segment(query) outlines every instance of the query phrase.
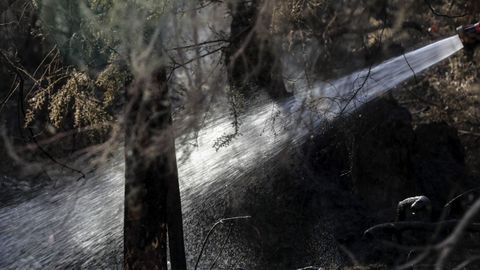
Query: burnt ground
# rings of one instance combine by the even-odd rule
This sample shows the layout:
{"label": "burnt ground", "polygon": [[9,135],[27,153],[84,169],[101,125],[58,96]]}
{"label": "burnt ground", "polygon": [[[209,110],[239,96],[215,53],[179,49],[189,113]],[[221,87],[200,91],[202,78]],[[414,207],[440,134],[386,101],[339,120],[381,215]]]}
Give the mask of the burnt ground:
{"label": "burnt ground", "polygon": [[[464,69],[455,68],[469,63],[465,55],[460,54],[450,61],[439,65],[418,80],[397,89],[393,95],[373,102],[347,119],[328,125],[301,148],[281,155],[273,161],[261,165],[239,182],[228,184],[222,193],[203,198],[196,203],[196,209],[185,214],[187,249],[189,264],[194,265],[202,243],[208,231],[215,222],[226,217],[249,215],[250,219],[231,222],[219,226],[212,235],[198,269],[219,269],[295,269],[307,266],[316,266],[328,269],[338,269],[358,262],[363,265],[380,264],[388,268],[406,258],[407,252],[363,237],[363,232],[373,225],[394,220],[396,203],[407,197],[422,194],[431,197],[437,217],[441,213],[443,204],[464,190],[478,186],[479,139],[476,126],[479,94],[475,87],[476,75],[475,65],[467,65]],[[32,194],[31,189],[37,189],[34,181],[19,185],[16,181],[2,180],[2,184],[9,184],[23,194]],[[460,261],[462,257],[478,254],[478,250],[464,249],[453,260]],[[442,80],[435,74],[444,72],[453,77]],[[226,180],[216,185],[227,185]],[[5,192],[11,195],[19,192]]]}
{"label": "burnt ground", "polygon": [[[415,114],[390,96],[373,102],[344,120],[329,124],[299,149],[282,153],[274,159],[258,167],[240,180],[232,183],[225,179],[214,184],[222,187],[220,192],[199,198],[192,209],[184,214],[185,230],[189,265],[194,265],[208,231],[214,223],[223,218],[249,215],[250,219],[227,222],[218,226],[211,236],[197,269],[296,269],[308,266],[323,267],[327,269],[341,269],[352,264],[369,265],[380,265],[376,269],[389,269],[394,265],[406,260],[409,249],[400,249],[377,240],[392,240],[392,238],[373,239],[365,238],[363,232],[371,226],[395,220],[396,203],[407,197],[422,194],[430,197],[434,206],[434,211],[438,218],[444,204],[456,195],[478,185],[477,175],[471,169],[472,151],[466,147],[475,148],[475,144],[467,145],[458,128],[445,121],[419,122]],[[479,248],[461,247],[453,259],[452,265],[479,253]],[[471,244],[478,240],[478,235],[467,235],[464,242]],[[462,209],[457,209],[456,216],[461,216]]]}
{"label": "burnt ground", "polygon": [[[409,249],[396,248],[376,239],[365,238],[363,232],[371,226],[381,223],[394,221],[397,203],[404,198],[421,194],[428,196],[432,200],[435,219],[439,219],[445,203],[458,194],[475,186],[478,180],[468,168],[464,147],[456,129],[445,122],[416,124],[409,110],[401,106],[392,98],[382,98],[371,103],[346,119],[329,125],[297,151],[282,154],[272,162],[262,165],[239,182],[224,187],[221,193],[198,201],[195,212],[185,213],[186,228],[198,228],[192,232],[187,229],[187,254],[198,254],[202,242],[209,228],[217,221],[226,217],[250,215],[251,219],[229,222],[216,228],[211,237],[201,261],[199,269],[209,269],[214,262],[214,269],[295,269],[310,266],[338,269],[354,264],[365,265],[378,265],[378,269],[388,268],[406,261]],[[457,252],[451,259],[452,264],[463,260],[479,249]],[[469,235],[466,240],[478,239],[478,235]],[[197,259],[191,256],[190,264]],[[387,237],[380,240],[393,240]]]}

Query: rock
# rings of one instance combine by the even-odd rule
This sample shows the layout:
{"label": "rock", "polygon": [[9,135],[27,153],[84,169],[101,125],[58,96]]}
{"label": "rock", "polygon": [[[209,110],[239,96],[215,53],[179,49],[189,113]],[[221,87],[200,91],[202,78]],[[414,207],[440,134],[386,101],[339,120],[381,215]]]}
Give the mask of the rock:
{"label": "rock", "polygon": [[406,198],[398,203],[397,210],[397,214],[396,221],[416,221],[431,222],[431,202],[429,198],[425,196],[416,196],[414,197]]}

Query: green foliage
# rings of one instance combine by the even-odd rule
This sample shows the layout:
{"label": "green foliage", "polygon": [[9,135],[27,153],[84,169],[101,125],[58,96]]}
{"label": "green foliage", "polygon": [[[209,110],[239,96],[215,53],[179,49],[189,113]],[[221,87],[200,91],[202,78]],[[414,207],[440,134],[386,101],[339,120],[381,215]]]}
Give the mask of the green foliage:
{"label": "green foliage", "polygon": [[94,87],[93,82],[85,73],[74,72],[68,81],[51,97],[51,101],[49,105],[49,117],[54,127],[60,127],[62,121],[67,114],[67,110],[71,108],[73,109],[73,113],[74,127],[79,127],[100,124],[107,121],[108,119],[105,113],[100,106],[100,102],[94,98]]}
{"label": "green foliage", "polygon": [[128,74],[115,65],[111,64],[102,71],[96,79],[91,78],[87,73],[75,70],[71,71],[69,76],[63,84],[51,84],[37,92],[28,101],[28,109],[25,121],[27,126],[32,124],[41,110],[46,107],[48,112],[48,120],[53,127],[60,128],[71,123],[73,128],[81,129],[86,127],[103,133],[108,130],[109,123],[113,118],[113,114],[115,111],[111,109],[125,85],[128,78]]}
{"label": "green foliage", "polygon": [[119,90],[124,88],[126,84],[130,80],[130,74],[125,70],[123,70],[118,66],[114,64],[110,64],[100,73],[96,79],[95,84],[103,93],[103,108],[107,110],[110,107],[114,105],[116,100],[118,100],[119,96]]}
{"label": "green foliage", "polygon": [[150,50],[151,54],[145,54],[151,44],[150,39],[159,40],[157,30],[171,3],[170,1],[98,0],[41,0],[33,2],[41,17],[41,28],[47,40],[54,44],[62,56],[58,69],[50,72],[55,76],[40,78],[28,102],[28,109],[25,122],[30,127],[44,109],[47,113],[47,120],[55,128],[68,126],[73,128],[96,127],[103,132],[118,110],[116,106],[132,73],[149,75],[147,74],[162,62],[162,50]]}

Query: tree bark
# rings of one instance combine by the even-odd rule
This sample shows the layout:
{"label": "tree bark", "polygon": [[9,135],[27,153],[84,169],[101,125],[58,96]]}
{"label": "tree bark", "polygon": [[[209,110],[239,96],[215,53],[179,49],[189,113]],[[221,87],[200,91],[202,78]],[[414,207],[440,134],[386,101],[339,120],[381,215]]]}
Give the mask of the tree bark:
{"label": "tree bark", "polygon": [[134,82],[127,92],[125,152],[126,163],[124,243],[124,269],[167,269],[167,234],[169,238],[170,254],[173,269],[186,269],[181,208],[175,152],[173,131],[171,127],[171,118],[165,69],[159,69],[150,81],[140,79]]}

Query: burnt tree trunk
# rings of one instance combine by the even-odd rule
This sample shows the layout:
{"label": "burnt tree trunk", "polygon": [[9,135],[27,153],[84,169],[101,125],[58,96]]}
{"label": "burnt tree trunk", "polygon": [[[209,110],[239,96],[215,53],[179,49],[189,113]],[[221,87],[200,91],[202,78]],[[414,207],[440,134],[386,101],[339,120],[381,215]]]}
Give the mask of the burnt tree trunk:
{"label": "burnt tree trunk", "polygon": [[125,152],[126,163],[124,243],[124,269],[167,269],[167,235],[168,239],[172,269],[186,270],[181,207],[175,153],[174,138],[171,123],[170,104],[168,98],[167,80],[165,70],[161,69],[154,74],[151,80],[138,80],[134,82],[127,92]]}
{"label": "burnt tree trunk", "polygon": [[230,39],[230,44],[225,51],[225,64],[226,62],[229,83],[232,88],[241,93],[249,99],[258,87],[265,89],[272,98],[277,99],[289,96],[290,94],[285,87],[282,76],[282,68],[280,60],[276,54],[272,42],[272,37],[269,32],[269,26],[271,22],[272,12],[273,8],[269,0],[256,0],[250,1],[243,0],[230,4],[229,8],[232,15]]}

